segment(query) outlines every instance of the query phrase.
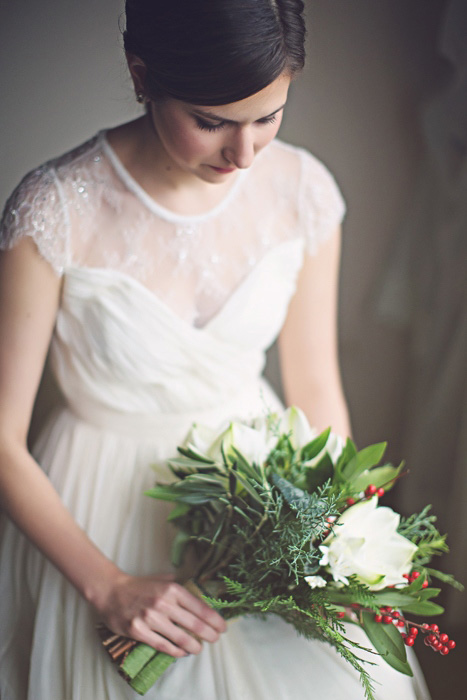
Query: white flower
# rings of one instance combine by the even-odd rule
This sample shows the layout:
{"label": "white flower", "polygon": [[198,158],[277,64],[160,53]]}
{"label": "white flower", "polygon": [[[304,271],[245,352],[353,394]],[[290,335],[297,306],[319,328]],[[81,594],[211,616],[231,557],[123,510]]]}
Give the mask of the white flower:
{"label": "white flower", "polygon": [[304,579],[312,589],[317,588],[321,588],[326,586],[327,582],[323,577],[319,576],[306,576]]}
{"label": "white flower", "polygon": [[334,531],[320,548],[324,555],[319,564],[328,567],[335,581],[347,583],[347,577],[354,574],[362,582],[368,585],[371,590],[378,590],[390,585],[396,585],[405,582],[403,574],[410,570],[413,557],[417,549],[416,545],[396,532],[401,517],[390,508],[377,506],[377,497],[361,502],[349,508],[342,514],[334,527]]}
{"label": "white flower", "polygon": [[239,422],[230,422],[227,426],[218,431],[203,425],[194,424],[184,442],[184,446],[218,463],[223,461],[222,452],[226,455],[234,454],[231,448],[235,447],[245,458],[249,463],[263,464],[270,452],[277,442],[277,438],[269,434],[266,422],[258,422],[255,428]]}
{"label": "white flower", "polygon": [[[219,433],[219,429],[216,430],[205,425],[194,423],[182,445],[184,447],[200,454],[206,456],[212,444],[215,440]],[[224,426],[222,430],[226,430]]]}
{"label": "white flower", "polygon": [[[292,406],[285,411],[279,423],[279,432],[289,434],[291,443],[294,449],[300,449],[319,436],[317,428],[311,427],[303,411],[296,406]],[[335,465],[344,447],[344,442],[341,437],[331,432],[325,445],[319,453],[312,459],[304,463],[304,466],[312,467],[318,464],[323,457],[326,451]]]}
{"label": "white flower", "polygon": [[311,428],[307,419],[303,411],[297,407],[292,406],[284,412],[280,420],[278,428],[281,434],[289,434],[291,443],[294,449],[300,449],[319,435],[316,429]]}

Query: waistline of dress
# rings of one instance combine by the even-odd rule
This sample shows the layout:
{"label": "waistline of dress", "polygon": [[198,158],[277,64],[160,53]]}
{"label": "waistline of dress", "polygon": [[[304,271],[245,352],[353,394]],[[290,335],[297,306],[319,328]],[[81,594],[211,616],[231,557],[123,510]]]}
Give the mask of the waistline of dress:
{"label": "waistline of dress", "polygon": [[123,435],[145,439],[157,439],[166,432],[172,434],[179,433],[183,438],[194,423],[217,428],[231,420],[247,420],[266,413],[270,410],[280,410],[280,402],[266,382],[261,381],[237,393],[233,396],[224,397],[214,405],[188,411],[174,412],[161,411],[142,413],[120,411],[89,400],[80,399],[78,404],[68,400],[65,408],[77,419],[94,427]]}

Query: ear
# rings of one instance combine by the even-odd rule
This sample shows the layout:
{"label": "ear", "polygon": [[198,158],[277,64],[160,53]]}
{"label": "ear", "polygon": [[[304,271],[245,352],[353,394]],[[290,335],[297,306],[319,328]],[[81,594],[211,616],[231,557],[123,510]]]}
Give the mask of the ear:
{"label": "ear", "polygon": [[145,86],[147,70],[143,61],[138,57],[130,53],[126,52],[126,58],[136,94],[145,92]]}

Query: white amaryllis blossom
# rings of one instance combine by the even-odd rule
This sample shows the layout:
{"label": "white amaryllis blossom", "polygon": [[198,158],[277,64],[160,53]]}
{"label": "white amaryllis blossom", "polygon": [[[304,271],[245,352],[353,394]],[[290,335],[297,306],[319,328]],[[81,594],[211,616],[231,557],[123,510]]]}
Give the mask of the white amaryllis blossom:
{"label": "white amaryllis blossom", "polygon": [[411,569],[411,562],[418,547],[397,532],[400,516],[388,507],[378,507],[378,499],[375,497],[351,506],[340,516],[334,527],[334,533],[328,537],[320,548],[323,554],[320,564],[327,567],[335,581],[346,584],[350,575],[356,575],[361,582],[367,584],[371,590],[378,590],[390,585],[395,585],[406,582],[403,575]]}
{"label": "white amaryllis blossom", "polygon": [[[262,464],[277,443],[278,435],[288,434],[292,445],[295,450],[300,449],[320,435],[317,430],[311,427],[303,411],[297,407],[293,406],[284,411],[278,422],[270,421],[267,416],[259,416],[247,425],[238,421],[234,421],[228,424],[224,424],[217,430],[201,424],[194,424],[182,445],[217,462],[222,461],[222,448],[227,455],[233,445],[248,461]],[[343,448],[343,440],[338,436],[331,433],[323,449],[311,460],[304,462],[304,466],[312,467],[321,460],[325,452],[329,454],[333,462],[336,462]]]}
{"label": "white amaryllis blossom", "polygon": [[250,463],[263,464],[270,452],[277,442],[277,438],[269,433],[266,422],[258,422],[254,428],[242,423],[233,421],[219,432],[205,426],[194,425],[187,437],[184,444],[205,456],[217,462],[222,462],[222,451],[227,455],[234,446]]}
{"label": "white amaryllis blossom", "polygon": [[[316,438],[320,434],[316,428],[311,427],[303,411],[296,406],[292,406],[285,411],[279,423],[279,432],[289,434],[291,443],[294,449],[300,449]],[[311,460],[304,462],[304,466],[313,466],[319,463],[326,451],[329,455],[334,465],[342,451],[344,444],[343,438],[331,432],[325,445],[321,451]]]}
{"label": "white amaryllis blossom", "polygon": [[297,407],[292,406],[285,411],[281,417],[278,426],[278,432],[281,434],[289,434],[290,440],[292,445],[295,450],[301,448],[318,436],[317,430],[311,427],[303,411]]}
{"label": "white amaryllis blossom", "polygon": [[327,585],[327,581],[322,577],[317,575],[311,575],[304,577],[305,582],[312,588],[312,589],[325,587]]}

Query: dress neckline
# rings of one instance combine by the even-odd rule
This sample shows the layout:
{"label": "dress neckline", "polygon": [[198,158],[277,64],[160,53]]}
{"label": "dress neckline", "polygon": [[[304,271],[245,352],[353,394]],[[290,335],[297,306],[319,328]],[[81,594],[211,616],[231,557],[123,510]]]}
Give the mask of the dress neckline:
{"label": "dress neckline", "polygon": [[203,214],[183,215],[175,212],[158,203],[154,198],[149,195],[130,173],[124,165],[109,142],[107,136],[107,129],[99,132],[100,140],[104,151],[118,176],[128,189],[134,193],[147,208],[164,220],[175,223],[194,223],[201,222],[216,216],[227,207],[237,194],[241,184],[250,170],[240,170],[237,175],[235,181],[224,198],[214,207]]}

